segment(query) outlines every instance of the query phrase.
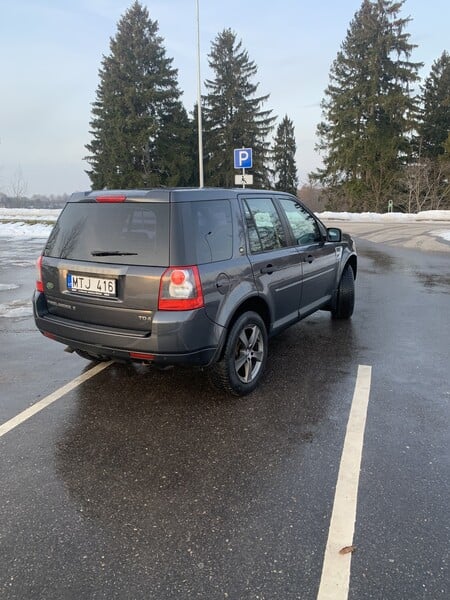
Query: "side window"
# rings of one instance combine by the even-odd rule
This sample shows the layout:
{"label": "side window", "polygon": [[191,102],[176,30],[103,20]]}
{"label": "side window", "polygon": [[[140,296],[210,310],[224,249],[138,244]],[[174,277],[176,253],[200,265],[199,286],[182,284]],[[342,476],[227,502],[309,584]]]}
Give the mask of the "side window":
{"label": "side window", "polygon": [[271,198],[249,198],[244,201],[244,208],[250,247],[250,252],[255,253],[270,250],[287,246],[286,236],[279,216]]}
{"label": "side window", "polygon": [[302,245],[311,244],[320,241],[322,239],[316,220],[297,202],[284,198],[279,198],[280,203],[293,232],[293,234],[297,244]]}
{"label": "side window", "polygon": [[231,258],[232,254],[232,226],[231,207],[229,201],[226,200],[220,201],[193,202],[192,206],[194,213],[193,217],[197,227],[196,243],[197,247],[197,261],[199,264],[219,261]]}

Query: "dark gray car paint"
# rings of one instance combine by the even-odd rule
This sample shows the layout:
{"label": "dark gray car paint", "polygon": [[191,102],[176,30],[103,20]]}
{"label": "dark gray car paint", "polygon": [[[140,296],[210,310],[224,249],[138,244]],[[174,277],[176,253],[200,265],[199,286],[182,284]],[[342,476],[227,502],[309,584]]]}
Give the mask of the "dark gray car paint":
{"label": "dark gray car paint", "polygon": [[[232,205],[233,231],[233,257],[228,260],[198,265],[206,307],[190,311],[157,311],[160,278],[165,268],[108,264],[103,257],[100,264],[44,257],[42,268],[45,292],[36,292],[34,298],[35,321],[40,330],[72,348],[104,357],[129,360],[129,352],[153,353],[155,362],[166,364],[209,364],[218,358],[226,339],[227,327],[245,310],[259,310],[271,336],[319,308],[329,309],[336,298],[336,289],[345,265],[350,261],[356,274],[356,255],[352,241],[348,236],[339,242],[330,242],[324,237],[322,241],[307,247],[294,245],[253,255],[249,251],[240,201],[244,194],[239,190],[201,189],[175,190],[137,190],[123,192],[131,202],[167,202],[172,203],[210,199],[229,199]],[[88,274],[118,277],[118,298],[98,298],[73,294],[65,287],[68,270]],[[104,191],[71,198],[78,202],[92,202],[96,196],[121,193]],[[245,197],[257,193],[259,197],[273,197],[270,192],[246,190]],[[323,235],[325,226],[315,218]],[[277,197],[293,198],[288,195],[277,193]],[[171,227],[171,236],[177,235]],[[182,260],[176,264],[187,264]]]}

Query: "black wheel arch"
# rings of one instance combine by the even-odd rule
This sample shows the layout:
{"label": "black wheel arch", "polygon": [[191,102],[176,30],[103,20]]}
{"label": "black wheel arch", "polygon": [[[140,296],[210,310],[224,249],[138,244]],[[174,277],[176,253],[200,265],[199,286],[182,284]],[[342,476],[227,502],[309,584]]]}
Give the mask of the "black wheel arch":
{"label": "black wheel arch", "polygon": [[214,360],[214,362],[222,358],[226,342],[229,332],[239,317],[246,312],[252,311],[258,314],[262,319],[266,327],[267,334],[268,336],[270,331],[271,317],[270,310],[268,304],[260,296],[256,295],[244,299],[236,308],[229,318],[224,327],[226,333],[222,338],[220,346]]}
{"label": "black wheel arch", "polygon": [[354,278],[356,281],[357,273],[357,256],[353,254],[349,257],[344,266],[342,270],[342,274],[349,265],[351,267],[353,271]]}

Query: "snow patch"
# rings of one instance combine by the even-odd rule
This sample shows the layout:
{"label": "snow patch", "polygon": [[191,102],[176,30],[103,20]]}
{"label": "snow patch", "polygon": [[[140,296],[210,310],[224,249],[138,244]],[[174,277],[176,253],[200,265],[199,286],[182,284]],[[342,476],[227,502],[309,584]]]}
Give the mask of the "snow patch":
{"label": "snow patch", "polygon": [[[61,209],[12,209],[0,208],[0,237],[12,239],[47,239],[52,229],[52,224],[56,221]],[[394,213],[373,213],[369,212],[361,213],[339,212],[327,212],[317,213],[318,218],[340,221],[374,222],[389,223],[430,221],[431,222],[450,222],[450,210],[434,210],[432,211],[423,211],[416,214]],[[449,231],[438,231],[434,234],[448,241]],[[35,223],[35,221],[43,221],[43,223]]]}
{"label": "snow patch", "polygon": [[450,210],[434,210],[432,211],[423,211],[416,214],[414,213],[409,214],[405,213],[375,213],[367,212],[361,213],[339,212],[331,212],[327,211],[316,214],[322,219],[338,220],[364,222],[406,222],[429,221],[450,221]]}
{"label": "snow patch", "polygon": [[[435,210],[433,211],[423,211],[416,214],[394,213],[355,213],[343,212],[339,213],[326,211],[321,213],[316,213],[319,218],[323,220],[341,221],[345,221],[381,223],[398,223],[433,222],[450,222],[450,210]],[[444,240],[450,242],[450,230],[437,230],[429,233]]]}
{"label": "snow patch", "polygon": [[431,231],[430,234],[431,235],[442,238],[443,239],[450,242],[450,230],[448,231]]}
{"label": "snow patch", "polygon": [[9,290],[18,289],[19,287],[19,285],[15,284],[0,284],[0,291],[5,291]]}
{"label": "snow patch", "polygon": [[47,239],[52,229],[52,225],[40,224],[29,224],[19,221],[17,222],[12,222],[0,223],[0,237],[5,238],[36,239]]}
{"label": "snow patch", "polygon": [[9,208],[0,208],[0,220],[7,221],[11,221],[15,220],[22,221],[51,221],[55,222],[60,214],[61,209],[37,209],[15,208],[17,209]]}
{"label": "snow patch", "polygon": [[31,300],[27,299],[21,299],[6,303],[0,304],[0,318],[23,318],[32,316],[33,312]]}

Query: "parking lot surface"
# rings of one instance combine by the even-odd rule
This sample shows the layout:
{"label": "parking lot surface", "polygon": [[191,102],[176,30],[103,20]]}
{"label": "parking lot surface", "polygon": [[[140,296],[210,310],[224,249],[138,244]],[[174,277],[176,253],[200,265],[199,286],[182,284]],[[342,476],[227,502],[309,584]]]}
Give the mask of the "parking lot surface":
{"label": "parking lot surface", "polygon": [[[231,398],[210,388],[204,372],[182,369],[159,371],[147,366],[112,364],[60,397],[55,402],[0,437],[0,597],[7,599],[115,598],[120,599],[314,599],[318,595],[348,419],[360,365],[370,366],[372,375],[362,451],[354,538],[342,540],[342,546],[353,544],[348,599],[442,599],[450,597],[448,562],[450,467],[448,447],[450,386],[448,369],[450,268],[449,253],[417,251],[356,239],[360,257],[355,314],[350,322],[332,322],[328,313],[316,314],[270,341],[268,370],[260,388],[245,399]],[[63,346],[47,340],[35,330],[29,310],[34,273],[31,264],[20,267],[4,264],[0,272],[0,284],[18,280],[18,288],[3,290],[0,303],[18,311],[0,318],[0,426],[91,368],[93,364],[63,352]],[[8,250],[23,257],[24,249]]]}

